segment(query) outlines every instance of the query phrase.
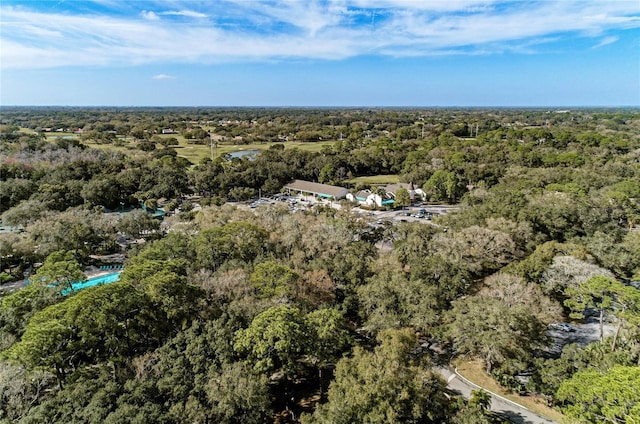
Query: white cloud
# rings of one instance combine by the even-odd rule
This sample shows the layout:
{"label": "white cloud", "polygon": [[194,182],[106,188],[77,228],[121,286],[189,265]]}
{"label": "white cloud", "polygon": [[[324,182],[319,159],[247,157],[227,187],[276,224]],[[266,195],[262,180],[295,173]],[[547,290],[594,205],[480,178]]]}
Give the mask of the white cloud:
{"label": "white cloud", "polygon": [[153,76],[152,75],[152,79],[157,80],[171,80],[176,78],[176,77],[171,75],[165,74],[158,74]]}
{"label": "white cloud", "polygon": [[342,2],[337,2],[321,3],[317,0],[302,1],[290,0],[275,2],[248,2],[244,0],[233,0],[238,7],[243,8],[248,15],[257,14],[262,22],[268,24],[274,22],[286,23],[301,30],[301,31],[313,36],[323,28],[339,26],[347,15],[347,10]]}
{"label": "white cloud", "polygon": [[[0,60],[2,68],[23,68],[69,66],[71,57],[75,66],[131,65],[149,63],[212,63],[247,60],[320,59],[337,60],[359,55],[416,56],[451,54],[488,54],[509,51],[531,53],[545,48],[545,43],[579,37],[599,38],[598,47],[617,41],[616,37],[608,36],[608,31],[640,28],[640,5],[637,1],[549,0],[538,2],[457,0],[447,1],[381,0],[315,0],[311,1],[285,0],[259,1],[232,0],[211,2],[171,1],[144,2],[145,10],[137,10],[135,2],[127,5],[128,16],[121,13],[80,14],[43,12],[25,7],[0,6]],[[197,18],[193,20],[171,20],[172,16]]]}
{"label": "white cloud", "polygon": [[378,9],[396,9],[413,10],[446,11],[459,11],[461,10],[468,11],[486,8],[493,3],[499,3],[495,0],[444,0],[428,1],[406,0],[354,0],[350,3],[357,7],[369,9],[375,8]]}
{"label": "white cloud", "polygon": [[616,42],[619,40],[619,37],[613,36],[608,36],[610,37],[605,37],[597,44],[592,47],[593,49],[597,49]]}
{"label": "white cloud", "polygon": [[158,20],[160,19],[158,15],[154,12],[153,11],[149,11],[143,10],[141,13],[142,17],[147,20],[154,21]]}
{"label": "white cloud", "polygon": [[161,15],[170,15],[187,17],[198,18],[206,18],[209,16],[206,14],[197,12],[189,10],[182,10],[178,11],[172,11],[160,12]]}

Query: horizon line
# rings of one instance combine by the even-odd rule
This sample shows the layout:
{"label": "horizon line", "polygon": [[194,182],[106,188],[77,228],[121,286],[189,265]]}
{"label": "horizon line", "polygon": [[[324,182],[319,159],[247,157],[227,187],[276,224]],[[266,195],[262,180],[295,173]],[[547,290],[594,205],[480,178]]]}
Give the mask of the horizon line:
{"label": "horizon line", "polygon": [[64,105],[60,104],[40,105],[4,105],[0,104],[0,108],[91,108],[95,109],[102,108],[163,108],[168,109],[191,108],[228,109],[275,109],[279,108],[284,109],[488,109],[492,108],[501,109],[547,109],[551,108],[556,109],[562,108],[585,109],[640,109],[640,104],[636,105],[565,105],[561,104],[555,105],[477,105],[473,106],[469,105],[371,105],[107,105]]}

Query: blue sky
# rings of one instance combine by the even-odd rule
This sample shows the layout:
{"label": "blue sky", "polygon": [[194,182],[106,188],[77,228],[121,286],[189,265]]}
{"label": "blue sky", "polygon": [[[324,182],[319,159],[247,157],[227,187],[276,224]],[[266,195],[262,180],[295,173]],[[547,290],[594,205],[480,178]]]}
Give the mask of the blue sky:
{"label": "blue sky", "polygon": [[94,0],[0,1],[0,105],[231,106],[640,106],[640,0],[541,0],[537,1],[423,0],[208,0]]}

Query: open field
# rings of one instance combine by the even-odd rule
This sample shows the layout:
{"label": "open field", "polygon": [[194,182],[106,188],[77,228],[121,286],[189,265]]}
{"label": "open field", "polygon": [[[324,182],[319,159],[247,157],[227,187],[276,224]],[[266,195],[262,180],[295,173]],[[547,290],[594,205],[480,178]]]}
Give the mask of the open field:
{"label": "open field", "polygon": [[[310,142],[285,141],[285,142],[254,143],[246,144],[239,144],[232,142],[220,142],[213,150],[214,157],[222,156],[226,154],[249,150],[266,150],[271,146],[277,144],[285,145],[285,149],[297,148],[301,150],[313,152],[320,152],[324,147],[333,145],[334,141]],[[200,163],[205,158],[211,158],[211,148],[209,144],[196,144],[190,143],[183,137],[177,134],[168,134],[166,135],[157,135],[161,138],[168,138],[173,137],[178,140],[178,145],[171,146],[177,151],[178,155],[186,158],[195,164]],[[114,144],[101,144],[88,141],[83,141],[84,144],[90,147],[101,149],[111,149],[127,153],[133,147],[133,143],[126,141],[124,145],[118,146]],[[45,134],[48,141],[54,141],[58,138],[62,138],[79,139],[80,137],[76,134],[64,132],[54,132]]]}
{"label": "open field", "polygon": [[[297,148],[305,151],[318,152],[322,150],[324,145],[332,145],[333,142],[312,143],[308,142],[302,142],[288,141],[286,142],[258,143],[242,144],[233,144],[229,142],[218,143],[217,147],[214,147],[214,156],[216,157],[235,152],[251,150],[266,150],[271,146],[277,144],[285,145],[285,149]],[[202,159],[211,157],[211,149],[209,145],[188,144],[182,137],[177,137],[179,142],[179,146],[173,146],[179,155],[184,157],[195,163],[199,163]]]}
{"label": "open field", "polygon": [[568,419],[561,413],[545,405],[542,399],[529,396],[522,396],[509,392],[501,386],[492,378],[483,371],[481,361],[465,361],[457,364],[457,371],[463,376],[472,382],[490,391],[524,406],[539,415],[560,423],[569,423]]}
{"label": "open field", "polygon": [[346,180],[344,181],[351,184],[360,184],[358,183],[365,184],[391,184],[399,182],[399,175],[374,175],[372,176],[366,176],[358,177]]}

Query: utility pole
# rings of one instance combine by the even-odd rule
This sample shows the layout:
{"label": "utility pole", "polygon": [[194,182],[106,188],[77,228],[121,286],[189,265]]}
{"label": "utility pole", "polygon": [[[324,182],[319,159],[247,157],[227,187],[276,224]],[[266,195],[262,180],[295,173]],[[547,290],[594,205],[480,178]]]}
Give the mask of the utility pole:
{"label": "utility pole", "polygon": [[212,162],[214,160],[213,145],[213,135],[210,131],[210,146],[211,158]]}

